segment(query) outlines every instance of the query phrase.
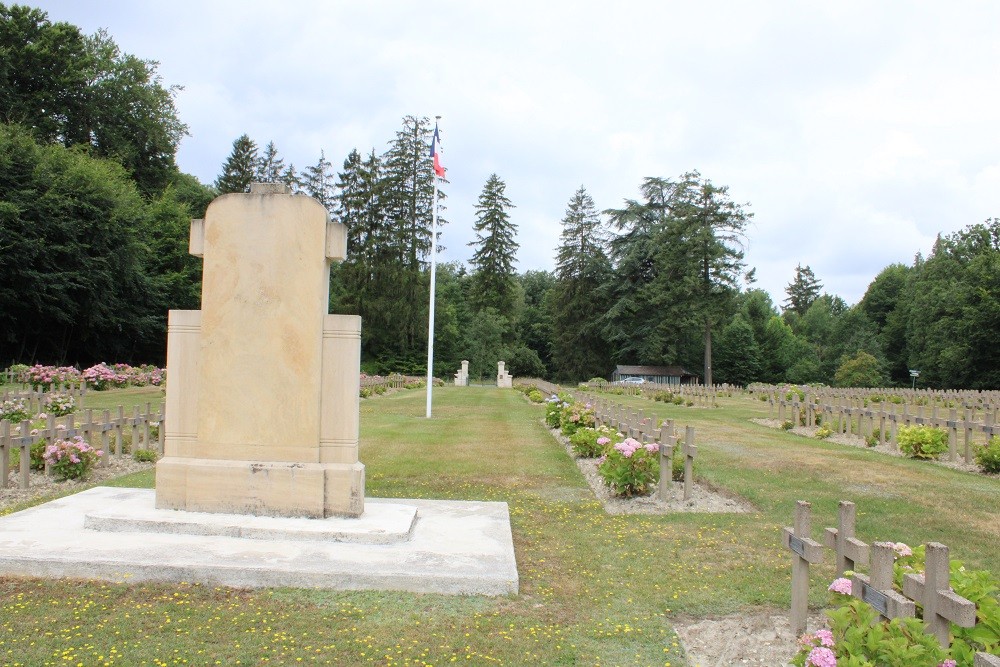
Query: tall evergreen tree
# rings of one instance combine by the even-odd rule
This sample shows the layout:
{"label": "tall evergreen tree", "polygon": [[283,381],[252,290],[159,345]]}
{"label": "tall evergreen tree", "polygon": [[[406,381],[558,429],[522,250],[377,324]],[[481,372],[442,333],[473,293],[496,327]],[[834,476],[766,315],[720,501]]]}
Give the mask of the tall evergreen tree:
{"label": "tall evergreen tree", "polygon": [[336,208],[334,180],[332,165],[325,157],[325,153],[321,150],[320,156],[316,164],[306,167],[302,182],[302,189],[306,194],[315,199],[329,212],[333,214]]}
{"label": "tall evergreen tree", "polygon": [[256,177],[256,181],[261,182],[274,183],[283,182],[286,168],[283,160],[279,155],[275,145],[273,141],[269,141],[265,148],[264,152],[260,157]]}
{"label": "tall evergreen tree", "polygon": [[794,312],[800,316],[805,315],[811,305],[820,295],[822,285],[808,265],[804,267],[799,263],[795,270],[795,275],[791,283],[787,285],[785,291],[788,296],[783,305],[786,311]]}
{"label": "tall evergreen tree", "polygon": [[609,350],[598,320],[593,313],[593,306],[598,293],[611,276],[611,267],[607,253],[608,231],[603,224],[592,199],[582,185],[570,200],[564,217],[560,243],[556,258],[556,282],[549,301],[553,322],[552,355],[558,378],[562,380],[584,380],[596,376],[605,376],[610,370]]}
{"label": "tall evergreen tree", "polygon": [[250,185],[258,173],[259,160],[257,147],[247,134],[243,134],[234,141],[232,151],[223,164],[222,171],[215,182],[215,187],[220,194],[249,192]]}
{"label": "tall evergreen tree", "polygon": [[517,226],[511,221],[508,211],[515,206],[505,195],[506,184],[496,174],[492,174],[486,182],[476,205],[477,217],[474,227],[476,239],[468,244],[476,249],[469,263],[474,267],[472,297],[475,309],[480,310],[490,307],[507,318],[514,312],[516,300],[515,270],[516,252],[520,245],[515,240]]}

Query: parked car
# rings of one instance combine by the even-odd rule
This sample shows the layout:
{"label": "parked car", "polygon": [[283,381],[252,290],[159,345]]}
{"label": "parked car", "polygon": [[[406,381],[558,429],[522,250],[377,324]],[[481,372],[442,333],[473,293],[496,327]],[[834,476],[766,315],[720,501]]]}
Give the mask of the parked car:
{"label": "parked car", "polygon": [[638,377],[627,377],[618,381],[616,384],[623,385],[639,385],[645,383],[645,379]]}

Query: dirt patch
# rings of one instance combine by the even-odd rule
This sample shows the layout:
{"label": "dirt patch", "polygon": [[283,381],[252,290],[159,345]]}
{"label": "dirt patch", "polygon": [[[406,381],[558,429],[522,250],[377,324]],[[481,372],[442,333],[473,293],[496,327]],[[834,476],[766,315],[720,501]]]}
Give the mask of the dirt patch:
{"label": "dirt patch", "polygon": [[737,498],[731,498],[698,482],[692,485],[691,499],[683,500],[683,482],[674,482],[671,486],[671,495],[666,501],[660,500],[656,492],[648,496],[635,497],[627,499],[614,496],[598,472],[597,459],[580,458],[573,451],[568,439],[555,429],[550,429],[551,434],[566,448],[567,453],[575,462],[587,481],[594,495],[601,502],[607,514],[663,514],[681,512],[720,513],[736,513],[753,512],[754,508],[747,502]]}
{"label": "dirt patch", "polygon": [[92,470],[86,480],[82,481],[75,480],[59,481],[43,472],[31,471],[29,475],[29,485],[27,489],[18,488],[20,473],[13,469],[9,474],[5,484],[0,485],[0,513],[14,505],[51,495],[77,492],[108,480],[155,467],[155,463],[137,462],[129,456],[110,456],[106,466],[99,465]]}
{"label": "dirt patch", "polygon": [[[768,609],[757,612],[710,618],[672,618],[671,622],[684,647],[690,667],[722,667],[741,666],[766,667],[785,667],[797,651],[797,637],[790,631],[787,610]],[[809,619],[808,628],[812,631],[823,627],[823,616],[814,616]]]}

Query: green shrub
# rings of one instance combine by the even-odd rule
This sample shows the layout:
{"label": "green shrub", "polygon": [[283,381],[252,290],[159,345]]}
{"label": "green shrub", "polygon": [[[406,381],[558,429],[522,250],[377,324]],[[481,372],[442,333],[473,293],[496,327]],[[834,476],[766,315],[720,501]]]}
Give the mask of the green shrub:
{"label": "green shrub", "polygon": [[822,426],[815,432],[815,437],[819,439],[825,439],[830,437],[834,432],[827,426]]}
{"label": "green shrub", "polygon": [[990,474],[995,474],[1000,473],[1000,436],[993,436],[986,445],[977,447],[975,451],[975,460],[985,473]]}
{"label": "green shrub", "polygon": [[942,453],[948,449],[947,432],[943,430],[921,425],[901,426],[897,433],[897,439],[901,451],[911,458],[924,459],[936,459]]}
{"label": "green shrub", "polygon": [[552,429],[559,428],[561,419],[562,408],[564,401],[559,397],[554,395],[546,400],[546,406],[545,422],[548,428]]}
{"label": "green shrub", "polygon": [[875,429],[866,439],[866,445],[869,447],[873,447],[877,446],[882,438],[882,433],[881,429]]}
{"label": "green shrub", "polygon": [[602,426],[597,428],[587,427],[578,429],[570,438],[571,447],[577,455],[586,458],[594,458],[607,453],[608,449],[623,439],[619,434],[608,426]]}
{"label": "green shrub", "polygon": [[155,462],[158,457],[157,451],[150,449],[136,449],[132,455],[133,459],[138,462]]}
{"label": "green shrub", "polygon": [[28,420],[31,416],[27,408],[26,402],[21,397],[9,400],[0,402],[0,420],[6,419],[13,424],[18,424],[23,421]]}
{"label": "green shrub", "polygon": [[659,459],[658,446],[653,443],[643,445],[634,439],[628,438],[609,449],[608,453],[599,464],[598,472],[616,496],[627,497],[646,495],[659,476]]}
{"label": "green shrub", "polygon": [[569,404],[565,403],[560,416],[560,424],[561,432],[567,436],[571,436],[579,429],[585,427],[592,427],[596,424],[595,412],[591,405],[578,402]]}
{"label": "green shrub", "polygon": [[787,420],[783,422],[781,426],[782,430],[790,431],[794,428],[794,424],[791,421]]}
{"label": "green shrub", "polygon": [[30,461],[29,466],[31,470],[40,471],[44,470],[45,464],[44,455],[48,442],[44,439],[30,446],[29,455]]}
{"label": "green shrub", "polygon": [[527,395],[527,398],[533,403],[541,403],[545,401],[544,397],[542,393],[536,389],[532,389]]}

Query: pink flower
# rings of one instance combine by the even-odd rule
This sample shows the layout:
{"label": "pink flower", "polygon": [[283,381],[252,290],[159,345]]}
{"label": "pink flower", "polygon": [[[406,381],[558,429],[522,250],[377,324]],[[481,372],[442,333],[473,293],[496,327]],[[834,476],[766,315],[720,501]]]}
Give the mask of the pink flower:
{"label": "pink flower", "polygon": [[898,557],[907,557],[912,555],[912,550],[909,546],[902,542],[898,542],[893,545]]}
{"label": "pink flower", "polygon": [[827,589],[830,591],[845,595],[852,595],[852,583],[850,579],[841,577],[834,580]]}
{"label": "pink flower", "polygon": [[598,438],[596,442],[597,442],[598,445],[603,446],[607,445],[610,441],[610,439],[606,437],[603,436]]}
{"label": "pink flower", "polygon": [[821,629],[816,632],[815,636],[819,641],[821,646],[832,647],[834,644],[833,636],[831,631],[827,629]]}
{"label": "pink flower", "polygon": [[837,664],[835,655],[831,649],[824,647],[816,647],[810,651],[805,662],[806,667],[812,666],[817,667],[836,667]]}
{"label": "pink flower", "polygon": [[659,453],[659,444],[654,442],[655,443],[649,443],[644,446],[647,451],[651,453]]}
{"label": "pink flower", "polygon": [[947,659],[937,666],[939,667],[957,667],[957,662],[953,659]]}

